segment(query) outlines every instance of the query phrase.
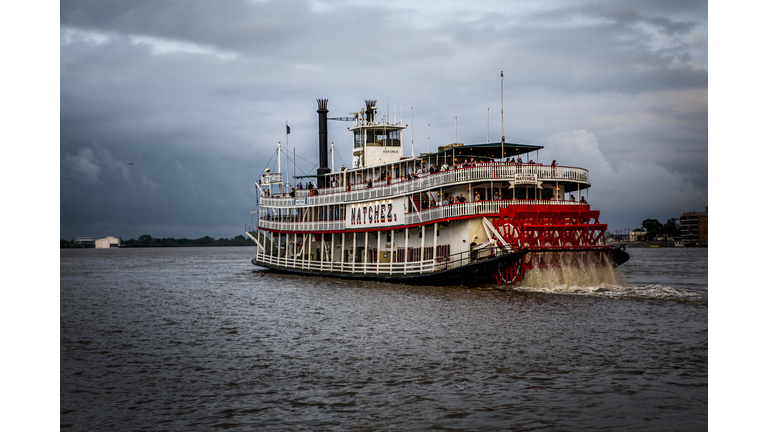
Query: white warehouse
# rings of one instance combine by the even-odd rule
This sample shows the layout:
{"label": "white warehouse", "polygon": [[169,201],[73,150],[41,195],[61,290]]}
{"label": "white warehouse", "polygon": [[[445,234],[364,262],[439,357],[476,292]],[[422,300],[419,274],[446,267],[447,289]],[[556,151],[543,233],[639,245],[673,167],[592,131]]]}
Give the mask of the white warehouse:
{"label": "white warehouse", "polygon": [[109,237],[101,239],[97,239],[95,242],[95,248],[117,248],[121,247],[122,240],[121,236],[117,238],[109,236]]}

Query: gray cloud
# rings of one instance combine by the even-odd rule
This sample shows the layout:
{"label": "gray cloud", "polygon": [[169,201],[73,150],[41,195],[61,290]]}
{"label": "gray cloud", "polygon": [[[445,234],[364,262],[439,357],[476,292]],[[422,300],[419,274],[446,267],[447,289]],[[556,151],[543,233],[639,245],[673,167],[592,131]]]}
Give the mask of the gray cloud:
{"label": "gray cloud", "polygon": [[[607,2],[498,2],[429,4],[394,1],[372,7],[348,1],[314,1],[286,2],[235,1],[214,4],[200,1],[133,2],[67,1],[60,2],[60,121],[61,237],[121,235],[125,238],[149,235],[229,237],[240,234],[256,201],[252,184],[273,155],[279,140],[292,156],[295,147],[300,171],[310,172],[317,159],[316,97],[329,97],[332,117],[359,110],[365,98],[378,99],[380,111],[410,121],[410,106],[414,106],[413,130],[416,152],[427,151],[427,123],[431,132],[431,148],[454,140],[454,118],[458,116],[459,142],[483,142],[500,137],[499,71],[505,71],[505,132],[508,140],[546,145],[540,157],[591,169],[594,187],[589,195],[612,228],[636,227],[646,217],[664,219],[707,206],[708,82],[707,3],[647,1]],[[331,123],[329,133],[338,151],[337,165],[350,162],[350,138],[344,123]],[[669,182],[663,194],[646,193],[659,187],[658,179]],[[286,146],[283,126],[287,120],[293,129]],[[489,107],[491,127],[486,132]]]}

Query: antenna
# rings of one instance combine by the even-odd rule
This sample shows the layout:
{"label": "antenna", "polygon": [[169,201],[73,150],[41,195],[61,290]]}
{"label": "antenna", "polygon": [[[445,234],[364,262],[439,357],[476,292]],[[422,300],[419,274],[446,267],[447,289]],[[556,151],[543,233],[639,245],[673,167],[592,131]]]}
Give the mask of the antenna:
{"label": "antenna", "polygon": [[412,159],[414,156],[414,147],[413,132],[414,128],[413,121],[413,106],[411,106],[411,115],[412,119],[411,121],[412,139],[412,143],[411,141],[412,147]]}
{"label": "antenna", "polygon": [[501,71],[501,128],[502,136],[501,140],[503,145],[505,139],[504,132],[504,128],[503,107],[503,71]]}
{"label": "antenna", "polygon": [[[281,168],[281,143],[279,140],[278,145],[278,173],[282,173]],[[282,190],[282,182],[281,180],[280,186],[278,190],[281,194]]]}

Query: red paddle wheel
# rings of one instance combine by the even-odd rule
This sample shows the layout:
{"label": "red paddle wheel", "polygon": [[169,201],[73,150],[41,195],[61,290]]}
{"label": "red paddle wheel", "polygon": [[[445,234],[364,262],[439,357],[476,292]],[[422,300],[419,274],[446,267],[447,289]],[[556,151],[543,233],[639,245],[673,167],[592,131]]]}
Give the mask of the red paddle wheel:
{"label": "red paddle wheel", "polygon": [[589,204],[575,204],[571,205],[511,205],[506,208],[501,209],[499,217],[495,218],[492,223],[501,236],[516,250],[526,250],[530,251],[524,258],[500,270],[496,276],[497,284],[513,284],[521,282],[527,270],[534,268],[581,266],[589,262],[602,262],[604,258],[600,252],[611,248],[605,244],[606,224],[599,223],[599,211],[590,209]]}

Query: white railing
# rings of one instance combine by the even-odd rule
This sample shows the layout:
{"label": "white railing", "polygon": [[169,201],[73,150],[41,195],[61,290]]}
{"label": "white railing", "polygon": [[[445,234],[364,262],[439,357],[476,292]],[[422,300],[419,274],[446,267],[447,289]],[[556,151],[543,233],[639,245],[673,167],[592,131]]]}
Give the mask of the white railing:
{"label": "white railing", "polygon": [[496,256],[505,253],[501,248],[486,248],[475,252],[461,252],[445,257],[416,261],[380,263],[338,262],[300,259],[303,257],[295,259],[291,256],[285,257],[274,256],[264,252],[258,252],[255,258],[255,262],[277,266],[289,269],[331,273],[370,275],[398,275],[396,276],[423,274],[451,269]]}
{"label": "white railing", "polygon": [[[583,204],[575,201],[555,200],[543,200],[531,199],[515,200],[503,200],[481,201],[438,206],[406,214],[402,225],[417,224],[457,217],[493,215],[498,214],[501,208],[505,208],[510,205],[578,205]],[[338,231],[346,229],[345,220],[322,221],[307,222],[291,220],[289,217],[281,220],[261,218],[259,222],[259,228],[285,232],[317,232]],[[386,229],[399,229],[398,225]]]}
{"label": "white railing", "polygon": [[433,174],[426,173],[418,174],[414,180],[408,180],[404,177],[393,178],[388,185],[386,180],[379,180],[372,183],[372,187],[368,187],[367,182],[351,185],[346,188],[340,187],[314,189],[315,195],[310,195],[312,191],[304,189],[295,191],[295,197],[290,197],[288,193],[278,197],[263,197],[261,203],[263,207],[287,208],[294,207],[294,198],[306,198],[306,206],[329,205],[372,200],[422,191],[437,187],[447,187],[453,184],[471,181],[502,181],[513,180],[516,174],[536,174],[538,179],[542,181],[575,181],[585,183],[589,182],[588,170],[581,168],[527,164],[498,163],[494,164],[480,164],[471,167],[451,169]]}
{"label": "white railing", "polygon": [[304,260],[300,258],[295,259],[291,256],[287,257],[279,257],[261,252],[258,252],[255,258],[256,263],[263,263],[282,267],[292,269],[321,272],[380,275],[408,275],[426,273],[432,272],[436,270],[436,259],[406,262],[376,263],[342,262],[337,262],[314,260]]}
{"label": "white railing", "polygon": [[291,231],[302,232],[306,231],[310,232],[317,231],[328,231],[341,230],[345,229],[345,220],[323,221],[310,221],[272,220],[262,219],[259,220],[259,227],[261,228],[282,231]]}

